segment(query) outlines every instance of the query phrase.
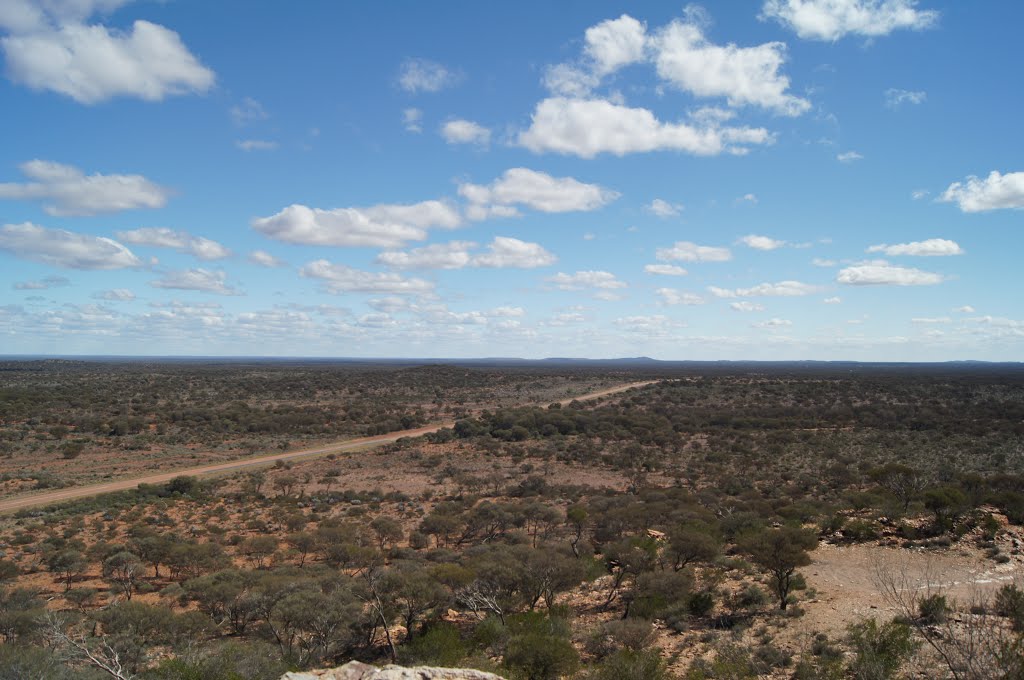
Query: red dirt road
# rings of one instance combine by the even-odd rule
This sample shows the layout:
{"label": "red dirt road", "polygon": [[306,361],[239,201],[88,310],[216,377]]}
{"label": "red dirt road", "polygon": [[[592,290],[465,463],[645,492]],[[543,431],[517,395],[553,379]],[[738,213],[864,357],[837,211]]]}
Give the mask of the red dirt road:
{"label": "red dirt road", "polygon": [[[220,464],[178,469],[132,478],[63,489],[42,493],[23,494],[0,500],[0,514],[10,513],[26,508],[44,506],[60,502],[135,488],[141,484],[160,484],[179,476],[207,476],[272,465],[279,460],[291,460],[367,448],[393,442],[404,437],[416,437],[435,432],[443,428],[454,426],[452,421],[370,437],[347,440],[312,449],[246,458]],[[626,384],[576,397],[560,400],[560,404],[565,405],[573,401],[591,400],[651,384],[659,381],[645,381]]]}

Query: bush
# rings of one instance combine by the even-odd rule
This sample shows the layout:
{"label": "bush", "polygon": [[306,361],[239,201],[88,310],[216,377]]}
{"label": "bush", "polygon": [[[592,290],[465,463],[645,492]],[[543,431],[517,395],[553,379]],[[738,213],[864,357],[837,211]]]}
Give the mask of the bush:
{"label": "bush", "polygon": [[575,673],[579,665],[579,656],[570,641],[565,638],[546,635],[536,632],[532,632],[514,636],[509,640],[503,662],[514,678],[525,680],[552,680]]}
{"label": "bush", "polygon": [[902,666],[914,653],[918,645],[913,641],[911,629],[908,625],[894,621],[879,626],[873,618],[862,623],[851,626],[849,630],[849,642],[855,656],[848,669],[854,677],[864,680],[885,680],[895,677]]}
{"label": "bush", "polygon": [[922,622],[928,625],[937,625],[945,622],[948,616],[949,608],[946,598],[941,595],[935,594],[925,598],[918,603],[918,610],[919,616]]}
{"label": "bush", "polygon": [[666,663],[655,649],[639,650],[623,649],[610,655],[597,664],[589,677],[595,680],[662,680],[667,677]]}
{"label": "bush", "polygon": [[450,623],[439,623],[432,626],[400,650],[401,661],[410,665],[427,665],[447,667],[457,667],[468,654],[468,649],[462,639],[458,629]]}

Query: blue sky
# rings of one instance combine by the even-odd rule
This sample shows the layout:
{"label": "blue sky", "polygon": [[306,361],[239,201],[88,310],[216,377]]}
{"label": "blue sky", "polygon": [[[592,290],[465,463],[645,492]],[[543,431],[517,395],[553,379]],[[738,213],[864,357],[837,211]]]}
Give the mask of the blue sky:
{"label": "blue sky", "polygon": [[947,3],[932,0],[766,0],[681,6],[608,2],[306,3],[95,0],[0,0],[0,112],[0,353],[464,357],[647,356],[666,359],[1020,360],[1024,354],[1024,304],[1018,291],[1024,200],[1018,34],[1024,12],[1021,2]]}

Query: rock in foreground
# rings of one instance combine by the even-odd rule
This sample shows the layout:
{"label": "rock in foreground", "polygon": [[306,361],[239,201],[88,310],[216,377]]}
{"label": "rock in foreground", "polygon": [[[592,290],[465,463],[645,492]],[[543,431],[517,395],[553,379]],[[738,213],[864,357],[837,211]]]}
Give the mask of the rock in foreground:
{"label": "rock in foreground", "polygon": [[504,680],[504,678],[491,673],[468,669],[459,669],[428,667],[406,667],[391,665],[379,668],[355,660],[335,669],[288,673],[280,680]]}

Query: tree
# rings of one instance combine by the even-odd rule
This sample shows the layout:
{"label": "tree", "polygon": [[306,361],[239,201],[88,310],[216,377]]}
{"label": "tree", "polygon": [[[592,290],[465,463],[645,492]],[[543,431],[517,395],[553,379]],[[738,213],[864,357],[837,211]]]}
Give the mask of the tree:
{"label": "tree", "polygon": [[278,541],[274,536],[268,535],[251,536],[243,541],[238,551],[247,558],[255,569],[264,569],[268,560],[276,551],[278,547]]}
{"label": "tree", "polygon": [[920,471],[903,464],[893,462],[872,470],[869,474],[874,481],[892,494],[901,503],[903,512],[906,513],[910,503],[922,492],[928,480]]}
{"label": "tree", "polygon": [[775,591],[779,599],[779,609],[786,610],[788,603],[788,597],[795,583],[794,578],[797,568],[810,564],[811,559],[808,551],[813,550],[817,545],[817,537],[812,531],[788,526],[779,528],[764,530],[741,537],[737,545],[757,564],[769,572],[773,578]]}
{"label": "tree", "polygon": [[378,544],[378,548],[383,551],[388,543],[395,544],[403,538],[404,534],[401,523],[390,517],[382,515],[371,521],[370,525],[376,536]]}
{"label": "tree", "polygon": [[941,531],[948,530],[959,516],[967,509],[967,498],[963,492],[954,487],[944,486],[927,490],[924,494],[924,505],[935,515],[936,527]]}
{"label": "tree", "polygon": [[384,597],[390,600],[398,611],[407,632],[406,641],[412,641],[415,636],[417,621],[447,603],[450,597],[448,590],[424,567],[411,563],[402,563],[385,572],[381,581],[381,589]]}
{"label": "tree", "polygon": [[143,563],[137,555],[126,551],[120,551],[107,558],[103,564],[103,575],[122,592],[127,600],[131,600],[133,594],[138,584],[143,568]]}
{"label": "tree", "polygon": [[674,571],[679,571],[694,562],[704,562],[712,560],[721,552],[721,541],[713,535],[711,529],[702,523],[688,523],[675,526],[669,533],[666,554],[670,557]]}
{"label": "tree", "polygon": [[76,550],[61,550],[51,555],[46,559],[46,563],[50,571],[57,575],[64,583],[66,592],[70,589],[73,580],[84,572],[88,565],[86,558],[82,553]]}
{"label": "tree", "polygon": [[289,545],[299,556],[299,568],[303,567],[309,553],[316,549],[316,538],[312,533],[303,531],[289,534],[286,540]]}

